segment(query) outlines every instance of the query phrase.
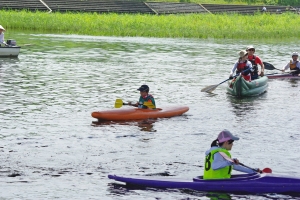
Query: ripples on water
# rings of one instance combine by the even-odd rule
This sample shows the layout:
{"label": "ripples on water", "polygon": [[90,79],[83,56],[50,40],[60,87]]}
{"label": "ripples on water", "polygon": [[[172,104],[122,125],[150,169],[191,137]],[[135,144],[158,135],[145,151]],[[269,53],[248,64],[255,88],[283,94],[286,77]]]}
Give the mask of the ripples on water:
{"label": "ripples on water", "polygon": [[[268,92],[256,98],[237,99],[226,94],[225,84],[220,85],[212,94],[200,93],[201,88],[219,83],[226,79],[233,64],[237,58],[237,52],[249,44],[255,45],[261,58],[280,68],[289,61],[291,52],[299,48],[293,43],[268,42],[264,43],[252,41],[177,39],[96,37],[69,35],[65,35],[6,33],[6,37],[15,38],[19,45],[31,43],[22,48],[18,59],[0,59],[0,138],[1,163],[0,171],[2,198],[39,199],[49,198],[76,199],[188,199],[211,199],[215,198],[234,199],[244,198],[249,199],[290,199],[297,198],[289,195],[268,194],[264,195],[214,194],[185,190],[138,190],[122,187],[107,178],[108,173],[117,174],[140,175],[165,173],[184,178],[192,178],[203,173],[203,157],[211,142],[222,129],[226,128],[237,134],[241,139],[234,144],[232,154],[247,165],[260,168],[271,167],[274,173],[300,176],[298,168],[299,120],[299,82],[286,80],[270,80]],[[128,122],[117,122],[98,123],[89,115],[92,111],[112,109],[116,98],[120,98],[126,101],[136,101],[139,95],[137,88],[144,83],[149,85],[159,107],[170,105],[188,105],[191,109],[182,116],[167,119],[147,120]]]}

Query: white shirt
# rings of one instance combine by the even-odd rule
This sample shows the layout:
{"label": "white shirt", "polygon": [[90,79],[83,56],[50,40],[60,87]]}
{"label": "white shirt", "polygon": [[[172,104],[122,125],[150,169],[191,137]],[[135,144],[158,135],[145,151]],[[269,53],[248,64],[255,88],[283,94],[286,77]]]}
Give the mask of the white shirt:
{"label": "white shirt", "polygon": [[[231,71],[230,76],[234,76],[233,75],[236,70],[239,63],[243,63],[245,61],[237,61],[234,65]],[[251,62],[247,60],[246,66],[250,67],[251,69],[252,67],[252,63]]]}
{"label": "white shirt", "polygon": [[3,31],[0,35],[0,43],[5,43],[4,38],[4,33]]}
{"label": "white shirt", "polygon": [[[297,60],[297,61],[293,61],[292,64],[296,63],[298,61],[298,63],[296,65],[297,68],[300,69],[300,61]],[[285,70],[286,70],[290,68],[290,63],[289,63],[282,69]]]}

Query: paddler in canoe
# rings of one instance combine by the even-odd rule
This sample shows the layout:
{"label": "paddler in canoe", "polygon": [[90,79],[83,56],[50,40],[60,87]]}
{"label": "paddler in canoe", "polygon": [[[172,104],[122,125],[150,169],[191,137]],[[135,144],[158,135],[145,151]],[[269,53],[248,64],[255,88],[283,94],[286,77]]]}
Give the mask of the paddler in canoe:
{"label": "paddler in canoe", "polygon": [[246,173],[262,173],[261,169],[255,169],[247,167],[241,163],[240,163],[238,159],[232,159],[229,152],[232,148],[234,141],[239,140],[239,137],[233,136],[231,132],[225,129],[219,133],[218,138],[212,142],[210,149],[206,151],[205,156],[206,154],[205,162],[203,179],[226,179],[231,178],[232,169]]}
{"label": "paddler in canoe", "polygon": [[139,101],[134,104],[133,104],[130,102],[128,102],[128,105],[134,106],[136,107],[143,108],[145,109],[149,107],[145,105],[145,101],[146,102],[153,104],[151,106],[152,109],[156,109],[156,106],[154,98],[151,94],[149,94],[150,87],[149,89],[148,85],[143,85],[136,90],[139,90],[140,92],[140,96]]}
{"label": "paddler in canoe", "polygon": [[241,50],[239,53],[239,58],[237,62],[234,65],[231,71],[229,78],[232,79],[234,75],[232,74],[236,73],[236,75],[240,74],[240,72],[242,76],[245,80],[250,82],[251,80],[251,74],[252,66],[251,62],[247,60],[248,56],[248,54],[245,50]]}
{"label": "paddler in canoe", "polygon": [[[252,46],[248,46],[246,50],[248,54],[248,57],[247,57],[249,61],[250,61],[252,65],[253,71],[251,71],[251,80],[258,79],[260,75],[262,78],[264,75],[264,65],[262,61],[259,56],[255,55],[254,56],[255,50],[255,48],[251,45]],[[258,68],[258,64],[259,65],[261,66],[261,70],[259,74]]]}
{"label": "paddler in canoe", "polygon": [[285,70],[289,69],[295,71],[291,73],[293,74],[291,75],[300,76],[300,63],[298,59],[298,52],[293,52],[292,55],[292,60],[290,60],[290,62],[284,67],[282,67],[284,68],[280,71],[285,72]]}

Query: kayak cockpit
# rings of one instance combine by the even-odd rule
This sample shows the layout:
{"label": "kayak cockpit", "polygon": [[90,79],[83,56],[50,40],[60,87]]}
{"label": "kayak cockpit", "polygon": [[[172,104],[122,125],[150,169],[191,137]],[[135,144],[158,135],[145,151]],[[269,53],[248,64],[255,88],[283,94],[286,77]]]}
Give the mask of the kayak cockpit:
{"label": "kayak cockpit", "polygon": [[210,179],[212,180],[203,179],[203,176],[198,176],[194,178],[193,179],[194,182],[198,182],[215,181],[219,181],[217,182],[224,181],[240,181],[256,179],[261,177],[262,176],[258,173],[253,173],[249,174],[244,174],[232,175],[230,179]]}

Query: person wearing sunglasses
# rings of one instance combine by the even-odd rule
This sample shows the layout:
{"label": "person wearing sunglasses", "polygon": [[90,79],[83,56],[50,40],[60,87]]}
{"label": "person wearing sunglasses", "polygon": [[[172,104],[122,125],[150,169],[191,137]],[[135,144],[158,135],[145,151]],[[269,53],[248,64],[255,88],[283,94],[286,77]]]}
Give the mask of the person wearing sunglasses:
{"label": "person wearing sunglasses", "polygon": [[[251,71],[251,80],[258,79],[260,75],[262,78],[264,75],[264,65],[262,61],[259,57],[260,56],[254,55],[255,51],[255,48],[252,46],[248,46],[246,50],[248,54],[248,59],[252,64],[253,69],[254,69],[252,73]],[[258,65],[262,66],[261,67],[261,70],[259,74],[258,72]]]}
{"label": "person wearing sunglasses", "polygon": [[[217,139],[212,142],[211,147],[210,149],[206,151],[205,156],[206,154],[205,161],[204,172],[203,179],[227,179],[231,177],[232,168],[233,169],[241,172],[248,173],[260,173],[263,172],[259,169],[253,170],[240,165],[239,164],[239,160],[237,159],[231,159],[231,154],[228,152],[232,149],[233,145],[233,142],[239,140],[239,138],[235,136],[233,136],[231,132],[225,129],[224,130],[220,132]],[[234,162],[230,161],[228,160],[233,160]]]}
{"label": "person wearing sunglasses", "polygon": [[290,60],[290,62],[284,67],[283,68],[281,71],[285,72],[285,70],[289,69],[295,71],[293,72],[292,73],[292,74],[298,76],[296,75],[300,76],[300,63],[298,59],[298,52],[293,52],[292,55],[292,60]]}

